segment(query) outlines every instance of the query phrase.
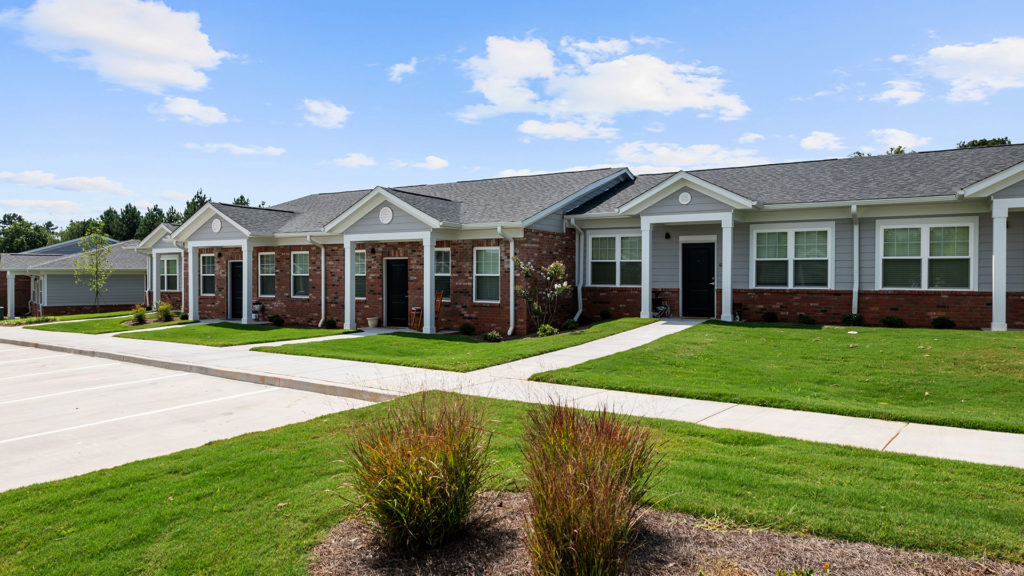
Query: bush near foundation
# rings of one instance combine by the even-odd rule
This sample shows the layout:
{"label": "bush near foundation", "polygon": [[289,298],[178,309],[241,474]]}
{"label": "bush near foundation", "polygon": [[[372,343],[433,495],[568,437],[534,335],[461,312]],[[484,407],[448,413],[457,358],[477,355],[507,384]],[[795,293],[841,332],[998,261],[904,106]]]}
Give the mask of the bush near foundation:
{"label": "bush near foundation", "polygon": [[132,308],[130,313],[132,318],[132,323],[136,325],[141,325],[146,323],[147,308],[141,305],[137,305]]}
{"label": "bush near foundation", "polygon": [[896,316],[886,316],[881,320],[883,326],[891,328],[902,328],[907,326],[906,321],[900,317]]}
{"label": "bush near foundation", "polygon": [[952,319],[943,316],[939,316],[932,319],[931,326],[936,329],[952,329],[956,327],[956,323]]}
{"label": "bush near foundation", "polygon": [[865,318],[861,314],[853,313],[845,314],[842,318],[842,323],[849,326],[861,326],[865,324]]}
{"label": "bush near foundation", "polygon": [[779,321],[779,316],[777,312],[772,310],[768,310],[762,313],[761,318],[762,322],[769,323],[774,323]]}
{"label": "bush near foundation", "polygon": [[157,310],[157,317],[159,321],[164,322],[170,322],[173,318],[173,313],[171,305],[169,303],[160,305]]}

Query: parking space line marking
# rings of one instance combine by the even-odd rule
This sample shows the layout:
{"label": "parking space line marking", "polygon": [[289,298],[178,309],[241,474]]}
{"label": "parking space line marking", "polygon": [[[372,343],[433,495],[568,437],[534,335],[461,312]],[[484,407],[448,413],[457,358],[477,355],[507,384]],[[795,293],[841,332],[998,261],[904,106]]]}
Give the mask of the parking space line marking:
{"label": "parking space line marking", "polygon": [[8,405],[23,402],[43,399],[72,394],[103,389],[151,382],[180,376],[180,374],[171,374],[163,376],[145,379],[104,385],[96,386],[64,391],[24,398],[6,401],[0,401],[0,406]]}
{"label": "parking space line marking", "polygon": [[10,364],[13,363],[40,360],[58,357],[67,356],[64,354],[54,354],[38,357],[33,357],[21,358],[16,360],[12,360],[0,362],[0,365]]}
{"label": "parking space line marking", "polygon": [[7,380],[15,378],[27,378],[47,375],[72,371],[105,367],[117,365],[120,363],[114,362],[113,362],[90,366],[78,366],[73,368],[61,369],[45,372],[27,374],[4,377],[0,377],[0,380]]}
{"label": "parking space line marking", "polygon": [[264,389],[196,402],[160,409],[108,419],[96,422],[79,425],[2,440],[0,440],[0,444],[5,444],[45,436],[62,433],[125,420],[142,417],[208,404],[281,390],[281,388],[270,387]]}

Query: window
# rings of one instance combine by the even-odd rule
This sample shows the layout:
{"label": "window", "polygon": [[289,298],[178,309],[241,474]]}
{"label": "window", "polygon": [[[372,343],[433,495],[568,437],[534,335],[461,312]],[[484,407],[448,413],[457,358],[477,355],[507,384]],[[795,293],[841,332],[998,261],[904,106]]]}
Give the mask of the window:
{"label": "window", "polygon": [[177,257],[165,257],[161,259],[160,286],[161,291],[178,291],[178,262]]}
{"label": "window", "polygon": [[200,295],[210,296],[215,294],[215,255],[211,254],[200,255]]}
{"label": "window", "polygon": [[354,255],[354,262],[353,262],[355,278],[355,298],[363,299],[366,298],[366,251],[356,251]]}
{"label": "window", "polygon": [[291,293],[292,297],[308,297],[310,285],[309,282],[309,256],[308,252],[292,252],[292,264],[291,277],[292,289]]}
{"label": "window", "polygon": [[485,302],[500,302],[500,257],[498,247],[493,248],[475,248],[474,253],[474,301]]}
{"label": "window", "polygon": [[809,223],[793,227],[782,228],[771,225],[751,226],[752,252],[752,275],[755,287],[782,288],[829,288],[831,284],[833,257],[832,237],[834,233],[834,222]]}
{"label": "window", "polygon": [[640,285],[642,272],[642,241],[640,236],[599,236],[591,237],[590,272],[590,281],[591,285],[629,286]]}
{"label": "window", "polygon": [[439,291],[443,293],[443,299],[451,299],[451,254],[449,249],[437,249],[434,253],[434,283],[435,291]]}
{"label": "window", "polygon": [[879,221],[880,239],[880,278],[876,283],[879,288],[936,289],[974,289],[973,267],[974,251],[972,243],[977,221],[973,219],[933,219],[927,223]]}
{"label": "window", "polygon": [[276,290],[276,259],[274,253],[260,253],[258,256],[258,293],[260,297],[274,297]]}

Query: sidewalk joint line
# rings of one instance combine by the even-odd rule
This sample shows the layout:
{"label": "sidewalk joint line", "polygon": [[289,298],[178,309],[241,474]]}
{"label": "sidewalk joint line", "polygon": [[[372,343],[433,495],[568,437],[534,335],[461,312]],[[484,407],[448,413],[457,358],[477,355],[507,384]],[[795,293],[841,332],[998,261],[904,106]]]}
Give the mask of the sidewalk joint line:
{"label": "sidewalk joint line", "polygon": [[734,408],[740,404],[731,404],[725,408],[714,413],[706,417],[694,422],[696,424],[700,424],[714,417]]}
{"label": "sidewalk joint line", "polygon": [[910,423],[907,422],[890,438],[880,450],[880,451],[885,452],[888,448],[891,443],[905,430],[909,427]]}

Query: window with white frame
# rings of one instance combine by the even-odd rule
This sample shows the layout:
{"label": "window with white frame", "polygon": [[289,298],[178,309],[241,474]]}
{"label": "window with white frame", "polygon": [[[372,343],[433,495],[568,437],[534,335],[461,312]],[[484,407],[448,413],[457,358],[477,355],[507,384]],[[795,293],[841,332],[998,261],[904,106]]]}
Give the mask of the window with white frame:
{"label": "window with white frame", "polygon": [[590,285],[627,286],[637,286],[641,284],[642,266],[642,240],[640,235],[604,235],[591,237],[590,266]]}
{"label": "window with white frame", "polygon": [[811,223],[795,227],[780,227],[772,225],[751,226],[752,258],[751,272],[754,286],[766,288],[830,288],[834,260],[833,249],[834,222],[823,223]]}
{"label": "window with white frame", "polygon": [[260,297],[267,298],[271,298],[275,296],[276,290],[276,260],[275,253],[258,253],[258,293]]}
{"label": "window with white frame", "polygon": [[200,257],[200,295],[205,296],[211,296],[215,294],[215,255],[211,254],[202,254]]}
{"label": "window with white frame", "polygon": [[310,292],[309,269],[309,252],[292,252],[291,281],[291,293],[292,297],[308,297]]}
{"label": "window with white frame", "polygon": [[366,251],[355,251],[353,264],[354,268],[355,284],[355,298],[362,299],[366,298]]}
{"label": "window with white frame", "polygon": [[877,284],[879,288],[908,289],[940,289],[969,290],[975,287],[974,274],[975,234],[977,219],[952,219],[945,218],[928,221],[878,221],[880,268]]}
{"label": "window with white frame", "polygon": [[179,291],[178,260],[175,256],[161,258],[160,281],[160,287],[161,291]]}
{"label": "window with white frame", "polygon": [[436,249],[434,253],[434,282],[435,292],[439,291],[443,293],[443,299],[447,300],[451,298],[451,254],[450,249]]}
{"label": "window with white frame", "polygon": [[481,302],[500,302],[500,258],[499,247],[480,247],[474,249],[474,301]]}

